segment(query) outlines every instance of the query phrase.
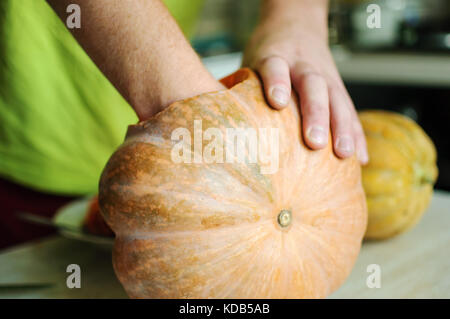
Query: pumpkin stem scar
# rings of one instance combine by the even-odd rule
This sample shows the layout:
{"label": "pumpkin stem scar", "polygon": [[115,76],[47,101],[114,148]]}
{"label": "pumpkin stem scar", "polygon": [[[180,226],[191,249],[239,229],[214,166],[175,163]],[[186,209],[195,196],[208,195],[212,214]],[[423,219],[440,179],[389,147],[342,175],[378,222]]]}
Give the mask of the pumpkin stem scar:
{"label": "pumpkin stem scar", "polygon": [[280,211],[277,218],[278,224],[282,227],[286,227],[290,225],[292,220],[292,215],[290,211],[288,210],[284,210],[284,209]]}

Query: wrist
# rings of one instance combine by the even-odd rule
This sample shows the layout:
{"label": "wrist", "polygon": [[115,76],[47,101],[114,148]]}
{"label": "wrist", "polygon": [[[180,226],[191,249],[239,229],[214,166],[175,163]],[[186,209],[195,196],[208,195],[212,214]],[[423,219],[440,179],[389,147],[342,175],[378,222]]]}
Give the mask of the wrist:
{"label": "wrist", "polygon": [[200,62],[195,66],[192,60],[190,64],[186,65],[172,64],[167,64],[168,70],[159,73],[157,75],[153,74],[146,91],[147,94],[140,96],[135,95],[132,105],[141,121],[145,120],[163,110],[174,102],[205,93],[224,89],[224,87],[216,80],[213,77]]}
{"label": "wrist", "polygon": [[328,0],[263,0],[261,8],[261,18],[257,29],[262,29],[271,30],[278,29],[283,25],[288,27],[291,26],[298,29],[297,31],[303,33],[312,35],[321,38],[327,42],[328,42]]}

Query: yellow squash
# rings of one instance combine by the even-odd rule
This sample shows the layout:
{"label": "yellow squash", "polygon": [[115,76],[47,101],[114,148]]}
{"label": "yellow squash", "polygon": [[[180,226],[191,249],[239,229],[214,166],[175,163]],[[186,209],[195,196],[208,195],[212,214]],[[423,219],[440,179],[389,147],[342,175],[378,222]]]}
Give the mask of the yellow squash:
{"label": "yellow squash", "polygon": [[426,209],[432,197],[433,187],[438,174],[436,163],[436,151],[433,143],[420,126],[410,119],[397,113],[371,110],[358,113],[367,139],[370,162],[362,170],[363,185],[366,193],[369,213],[369,220],[365,238],[372,239],[382,239],[391,237],[412,227],[418,222]]}

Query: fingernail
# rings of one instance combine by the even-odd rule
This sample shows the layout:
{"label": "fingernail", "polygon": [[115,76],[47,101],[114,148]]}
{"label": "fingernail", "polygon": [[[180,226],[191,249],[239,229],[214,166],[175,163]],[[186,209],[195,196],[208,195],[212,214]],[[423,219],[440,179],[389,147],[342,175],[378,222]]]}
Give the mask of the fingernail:
{"label": "fingernail", "polygon": [[312,126],[308,128],[307,133],[307,139],[317,145],[321,146],[326,144],[327,142],[327,136],[323,127],[319,126]]}
{"label": "fingernail", "polygon": [[273,100],[278,104],[283,106],[287,104],[289,99],[289,94],[285,87],[283,86],[278,86],[280,85],[276,86],[275,86],[270,89],[270,95]]}
{"label": "fingernail", "polygon": [[352,138],[351,138],[348,136],[340,136],[342,137],[338,137],[336,144],[336,148],[342,152],[348,154],[352,154],[354,151],[354,146]]}

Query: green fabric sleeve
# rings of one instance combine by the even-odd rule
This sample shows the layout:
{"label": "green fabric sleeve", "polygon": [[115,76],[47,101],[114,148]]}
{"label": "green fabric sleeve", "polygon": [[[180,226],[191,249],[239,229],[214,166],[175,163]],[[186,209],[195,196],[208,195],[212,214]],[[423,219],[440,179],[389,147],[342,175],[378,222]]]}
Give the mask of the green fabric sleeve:
{"label": "green fabric sleeve", "polygon": [[[2,0],[0,7],[1,38],[0,43],[0,175],[35,189],[51,193],[66,194],[85,194],[97,192],[99,176],[108,158],[123,140],[128,125],[138,120],[131,108],[92,62],[44,0]],[[191,34],[202,1],[167,0],[166,3],[186,34]]]}

